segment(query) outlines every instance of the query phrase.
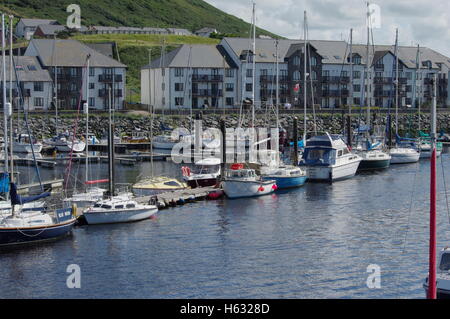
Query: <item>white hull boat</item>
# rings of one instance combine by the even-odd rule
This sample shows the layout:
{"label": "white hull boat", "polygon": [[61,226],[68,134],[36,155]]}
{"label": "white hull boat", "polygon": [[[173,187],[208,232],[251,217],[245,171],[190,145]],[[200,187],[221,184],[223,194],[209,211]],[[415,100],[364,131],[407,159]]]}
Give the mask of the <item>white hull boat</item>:
{"label": "white hull boat", "polygon": [[77,208],[84,208],[89,207],[93,205],[97,202],[103,199],[104,194],[106,191],[105,189],[94,187],[96,188],[89,188],[86,192],[82,193],[73,194],[72,197],[65,199],[64,200],[65,207],[69,207],[76,204]]}
{"label": "white hull boat", "polygon": [[226,171],[226,177],[222,184],[223,190],[227,197],[232,199],[236,198],[240,198],[255,197],[260,196],[267,195],[274,192],[277,188],[275,180],[270,180],[264,181],[258,177],[253,169],[243,169],[243,165],[236,167],[232,167],[232,169]]}
{"label": "white hull boat", "polygon": [[27,143],[13,142],[13,152],[16,153],[30,153],[34,152],[35,153],[40,153],[42,150],[43,145],[40,143],[31,144]]}
{"label": "white hull boat", "polygon": [[110,199],[98,201],[94,206],[87,209],[82,213],[88,224],[99,224],[122,223],[134,222],[150,218],[153,215],[159,210],[156,205],[142,205],[133,200],[129,194],[125,195],[114,196]]}
{"label": "white hull boat", "polygon": [[410,148],[401,148],[397,147],[391,149],[389,155],[390,153],[391,159],[391,164],[398,164],[415,163],[419,161],[420,157],[420,151],[419,153],[416,149]]}
{"label": "white hull boat", "polygon": [[356,173],[362,159],[361,157],[350,152],[347,146],[342,139],[342,138],[336,135],[329,135],[327,132],[325,135],[313,137],[306,142],[306,145],[302,160],[300,165],[306,167],[307,177],[309,181],[322,181],[331,182],[345,179],[353,177]]}

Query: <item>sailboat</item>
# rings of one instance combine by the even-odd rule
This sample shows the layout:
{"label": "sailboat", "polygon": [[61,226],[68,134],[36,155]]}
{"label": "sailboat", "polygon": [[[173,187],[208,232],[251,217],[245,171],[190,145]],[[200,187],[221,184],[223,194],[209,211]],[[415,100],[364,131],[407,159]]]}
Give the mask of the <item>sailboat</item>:
{"label": "sailboat", "polygon": [[[45,192],[37,196],[21,197],[17,192],[17,188],[14,182],[14,162],[13,153],[10,149],[11,166],[8,166],[8,153],[6,145],[5,150],[5,172],[2,181],[4,190],[8,190],[12,207],[9,215],[0,217],[0,246],[6,246],[40,242],[59,238],[70,233],[76,221],[74,214],[74,209],[70,208],[64,209],[58,209],[50,211],[43,208],[36,210],[25,210],[23,207],[24,204],[33,202],[42,198],[48,197],[51,193]],[[2,14],[2,29],[3,73],[4,129],[5,141],[8,141],[8,125],[11,120],[12,108],[11,103],[7,103],[6,95],[5,40],[4,34],[5,27],[4,14]],[[10,141],[12,143],[12,133],[11,131]],[[28,122],[26,119],[27,127],[28,129]],[[23,98],[21,101],[23,107]]]}
{"label": "sailboat", "polygon": [[[390,148],[389,153],[391,157],[391,164],[395,164],[414,163],[418,162],[420,158],[420,151],[415,148],[410,146],[406,144],[399,143],[398,139],[397,139],[395,147]],[[399,70],[398,47],[398,28],[396,31],[395,54],[396,59],[395,68],[396,76],[395,85],[396,107],[395,117],[396,123],[396,137],[398,137],[398,109],[399,99],[398,95],[399,87]],[[391,130],[391,126],[389,122],[389,131]]]}
{"label": "sailboat", "polygon": [[[283,189],[300,187],[304,185],[307,179],[306,172],[301,168],[297,166],[291,165],[287,165],[280,163],[279,152],[277,152],[277,165],[271,166],[270,165],[261,167],[260,171],[262,179],[267,181],[274,180],[278,189]],[[278,50],[278,41],[275,42],[276,52],[276,100],[275,104],[277,133],[279,138],[280,123],[279,118],[279,88],[278,81],[279,77],[278,66],[279,59]]]}
{"label": "sailboat", "polygon": [[[370,65],[371,61],[370,48],[370,25],[368,22],[367,27],[367,37],[365,74],[364,78],[367,82],[367,84],[363,85],[361,101],[365,101],[364,96],[367,87],[369,91],[367,94],[367,102],[366,125],[366,129],[364,132],[358,131],[362,136],[358,136],[357,142],[357,146],[355,149],[355,153],[359,155],[362,159],[360,164],[357,170],[364,171],[369,171],[389,168],[392,157],[383,150],[383,144],[379,141],[375,140],[371,135],[371,103],[372,101],[369,82],[371,78],[370,73],[371,68]],[[352,44],[352,39],[351,41],[350,58],[351,64],[353,67]],[[369,4],[367,4],[367,13],[369,17]],[[354,100],[352,96],[350,100]]]}
{"label": "sailboat", "polygon": [[[107,180],[103,180],[89,181],[89,143],[86,143],[85,181],[86,187],[85,192],[73,194],[72,197],[64,199],[64,204],[71,207],[74,203],[79,208],[84,208],[90,206],[94,204],[98,201],[102,199],[106,190],[98,187],[93,186],[93,185],[104,182],[107,182]],[[90,59],[90,55],[88,55],[86,61],[86,68],[85,72],[86,78],[86,101],[83,106],[86,117],[86,140],[89,141],[89,75]]]}
{"label": "sailboat", "polygon": [[88,224],[98,224],[121,223],[138,221],[149,218],[156,213],[158,210],[157,206],[149,204],[141,204],[136,201],[131,193],[115,194],[114,173],[114,132],[112,128],[111,111],[111,89],[109,89],[109,106],[108,149],[109,179],[109,189],[108,198],[97,201],[94,205],[84,210],[83,214]]}

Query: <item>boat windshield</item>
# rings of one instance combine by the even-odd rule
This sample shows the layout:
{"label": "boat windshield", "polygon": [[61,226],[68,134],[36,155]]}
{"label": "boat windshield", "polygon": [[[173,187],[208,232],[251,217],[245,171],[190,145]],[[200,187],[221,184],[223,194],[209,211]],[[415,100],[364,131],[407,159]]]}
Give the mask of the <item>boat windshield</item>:
{"label": "boat windshield", "polygon": [[444,253],[441,258],[441,263],[440,261],[439,269],[443,271],[449,271],[450,269],[450,253]]}
{"label": "boat windshield", "polygon": [[325,164],[327,165],[336,163],[335,162],[336,154],[336,150],[332,149],[322,148],[309,148],[311,149],[306,148],[303,157],[304,160],[307,165],[312,165]]}

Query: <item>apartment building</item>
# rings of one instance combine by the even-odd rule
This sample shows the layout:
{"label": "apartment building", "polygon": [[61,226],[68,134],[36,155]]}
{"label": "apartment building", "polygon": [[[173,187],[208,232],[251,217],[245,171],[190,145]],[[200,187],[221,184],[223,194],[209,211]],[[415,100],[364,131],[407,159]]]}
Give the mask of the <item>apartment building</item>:
{"label": "apartment building", "polygon": [[111,89],[111,99],[113,108],[122,110],[125,98],[126,65],[123,64],[75,40],[66,40],[34,39],[30,42],[25,53],[26,56],[33,56],[37,58],[42,68],[48,70],[53,82],[57,87],[57,91],[53,93],[58,102],[58,109],[77,109],[81,100],[85,100],[88,82],[86,81],[87,63],[87,57],[89,56],[90,65],[89,72],[89,108],[100,110],[105,110],[109,108],[109,92]]}
{"label": "apartment building", "polygon": [[[158,101],[164,96],[164,108],[198,107],[198,103],[180,103],[181,93],[186,95],[199,90],[197,71],[204,75],[219,76],[214,88],[218,91],[222,85],[230,89],[225,94],[216,96],[208,101],[208,106],[219,107],[237,107],[245,100],[253,100],[257,109],[275,103],[277,71],[278,68],[278,95],[280,104],[296,108],[303,107],[305,87],[307,107],[340,108],[350,105],[357,106],[394,107],[398,101],[399,107],[415,107],[431,103],[432,95],[432,79],[436,74],[438,81],[437,98],[439,107],[450,105],[448,79],[449,75],[450,59],[432,49],[400,46],[395,56],[395,47],[383,45],[371,46],[369,52],[369,59],[367,63],[367,47],[363,45],[350,45],[344,41],[310,40],[306,45],[306,57],[304,41],[290,40],[256,39],[256,53],[253,53],[251,40],[244,38],[224,38],[218,46],[184,46],[166,54],[166,60],[158,59],[142,69],[141,78],[142,103],[163,107]],[[160,82],[169,83],[179,82],[182,73],[184,84],[162,90]],[[163,73],[165,68],[171,69],[163,78],[151,77]],[[305,83],[304,76],[305,60],[307,74]],[[398,58],[398,86],[396,82],[397,73],[397,56]],[[226,72],[233,76],[221,78]],[[197,60],[194,67],[192,63],[193,56]],[[179,98],[175,104],[174,96]],[[154,86],[147,84],[153,82]]]}
{"label": "apartment building", "polygon": [[[41,68],[40,64],[36,57],[22,56],[13,56],[13,69],[10,73],[10,57],[6,55],[6,93],[8,101],[12,101],[13,110],[27,110],[31,111],[36,110],[47,110],[52,100],[52,91],[53,85],[52,80],[48,71]],[[0,83],[0,93],[3,87],[3,83]],[[12,99],[10,99],[10,93],[12,93]],[[13,86],[9,86],[11,82]]]}

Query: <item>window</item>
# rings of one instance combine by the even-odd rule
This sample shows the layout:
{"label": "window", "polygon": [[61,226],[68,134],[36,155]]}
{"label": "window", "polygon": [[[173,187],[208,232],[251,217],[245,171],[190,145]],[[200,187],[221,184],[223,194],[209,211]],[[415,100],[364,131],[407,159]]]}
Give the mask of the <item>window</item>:
{"label": "window", "polygon": [[293,76],[293,80],[296,81],[300,80],[300,72],[298,71],[294,71]]}
{"label": "window", "polygon": [[175,104],[176,106],[180,106],[184,104],[184,99],[180,97],[176,97],[175,100]]}
{"label": "window", "polygon": [[165,84],[163,81],[162,86],[162,91],[166,90],[165,89]]}
{"label": "window", "polygon": [[361,56],[358,55],[358,54],[354,54],[356,55],[353,55],[353,64],[360,65],[361,63]]}
{"label": "window", "polygon": [[70,70],[70,74],[72,77],[76,77],[77,75],[77,68],[71,67]]}
{"label": "window", "polygon": [[77,105],[77,98],[73,97],[72,97],[70,101],[71,101],[70,104],[71,102],[71,107],[76,107]]}
{"label": "window", "polygon": [[293,65],[296,66],[300,65],[300,57],[298,56],[294,56],[293,61]]}
{"label": "window", "polygon": [[247,92],[251,92],[252,90],[252,83],[246,83],[246,90]]}
{"label": "window", "polygon": [[37,91],[42,92],[44,90],[43,87],[43,82],[34,82],[34,91]]}
{"label": "window", "polygon": [[353,91],[356,92],[360,92],[361,88],[361,85],[357,84],[358,85],[353,85]]}
{"label": "window", "polygon": [[124,205],[117,205],[116,204],[115,209],[123,209],[124,207]]}
{"label": "window", "polygon": [[95,69],[93,68],[89,68],[89,76],[95,76]]}
{"label": "window", "polygon": [[131,208],[135,208],[135,205],[133,204],[127,204],[126,207],[127,209]]}
{"label": "window", "polygon": [[406,72],[406,78],[409,80],[413,79],[412,78],[412,72]]}
{"label": "window", "polygon": [[95,83],[89,83],[89,89],[95,89]]}
{"label": "window", "polygon": [[183,83],[175,83],[175,91],[183,91]]}
{"label": "window", "polygon": [[311,57],[311,63],[310,61],[311,66],[316,66],[317,65],[317,61],[316,57]]}
{"label": "window", "polygon": [[322,76],[329,76],[330,73],[329,70],[323,70],[322,72]]}
{"label": "window", "polygon": [[311,75],[311,79],[313,80],[317,80],[317,75],[316,71],[312,71]]}
{"label": "window", "polygon": [[234,69],[226,69],[225,71],[226,77],[234,77]]}
{"label": "window", "polygon": [[180,77],[183,76],[183,69],[181,68],[175,68],[175,75],[176,77]]}
{"label": "window", "polygon": [[361,72],[359,71],[354,71],[353,74],[353,78],[356,79],[360,79],[361,77]]}
{"label": "window", "polygon": [[246,77],[253,77],[253,69],[247,69],[246,72]]}
{"label": "window", "polygon": [[261,69],[261,76],[267,76],[268,74],[268,70],[266,69]]}
{"label": "window", "polygon": [[89,100],[89,107],[95,107],[95,98],[94,97],[90,97]]}
{"label": "window", "polygon": [[232,83],[226,83],[226,91],[229,92],[233,92],[234,90],[234,84]]}
{"label": "window", "polygon": [[234,104],[234,98],[230,97],[227,97],[226,100],[226,105],[229,106],[233,106]]}
{"label": "window", "polygon": [[44,105],[44,99],[40,97],[35,97],[34,99],[34,103],[35,107],[43,107]]}

